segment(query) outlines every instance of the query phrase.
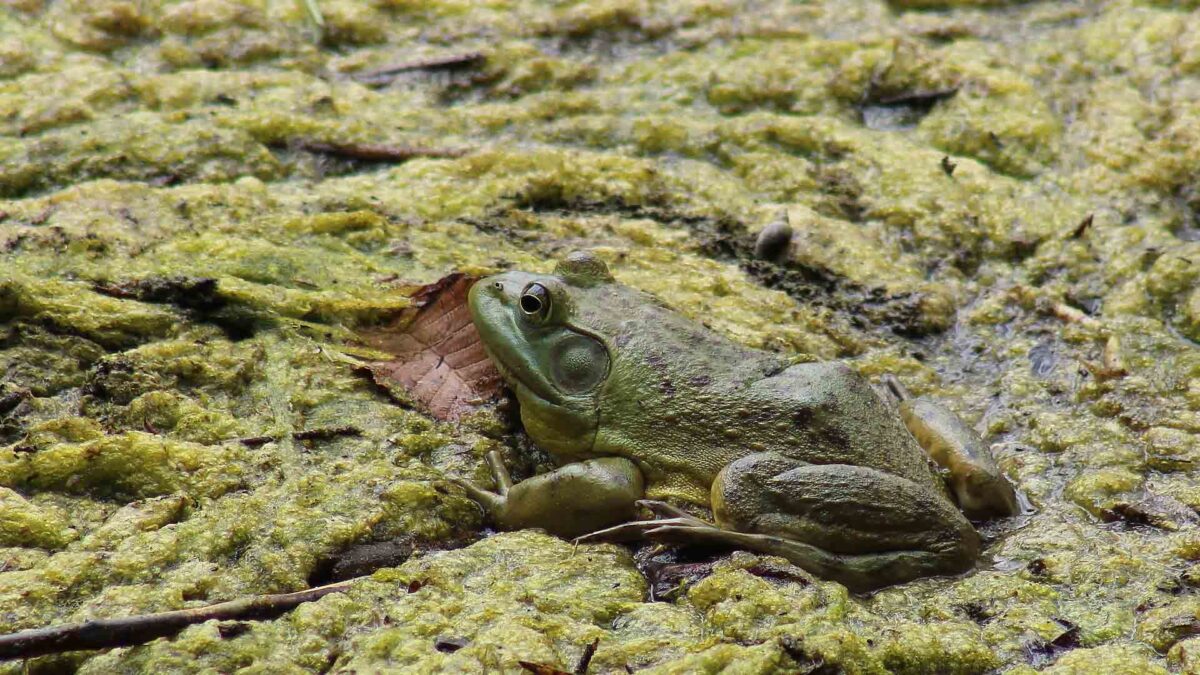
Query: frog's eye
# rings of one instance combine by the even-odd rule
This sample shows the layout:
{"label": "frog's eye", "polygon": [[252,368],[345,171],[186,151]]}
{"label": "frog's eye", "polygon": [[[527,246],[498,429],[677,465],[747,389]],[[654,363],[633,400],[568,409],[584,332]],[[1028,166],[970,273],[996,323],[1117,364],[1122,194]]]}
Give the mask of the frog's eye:
{"label": "frog's eye", "polygon": [[522,293],[519,302],[520,309],[523,313],[532,318],[541,319],[549,314],[551,298],[548,290],[542,285],[538,283],[531,283]]}

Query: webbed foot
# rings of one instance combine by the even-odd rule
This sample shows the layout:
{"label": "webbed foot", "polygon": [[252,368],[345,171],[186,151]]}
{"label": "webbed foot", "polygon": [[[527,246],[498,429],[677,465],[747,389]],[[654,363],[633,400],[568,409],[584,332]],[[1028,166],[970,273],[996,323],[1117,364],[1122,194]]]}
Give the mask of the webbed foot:
{"label": "webbed foot", "polygon": [[492,474],[496,487],[495,492],[480,487],[472,481],[455,477],[450,478],[451,481],[461,487],[473,500],[477,502],[487,515],[494,519],[504,512],[508,493],[513,484],[511,477],[499,453],[495,450],[489,450],[484,457]]}

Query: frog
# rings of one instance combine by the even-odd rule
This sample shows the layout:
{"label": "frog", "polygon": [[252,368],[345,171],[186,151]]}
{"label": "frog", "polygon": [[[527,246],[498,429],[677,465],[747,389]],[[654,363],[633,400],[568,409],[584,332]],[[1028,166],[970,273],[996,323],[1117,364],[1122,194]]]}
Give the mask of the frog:
{"label": "frog", "polygon": [[975,433],[943,405],[910,397],[893,377],[890,384],[900,409],[843,361],[800,361],[740,344],[681,314],[651,294],[617,282],[605,262],[592,251],[576,251],[559,260],[550,274],[511,270],[478,280],[469,291],[468,304],[480,341],[516,399],[524,432],[557,462],[557,467],[514,484],[498,452],[485,455],[496,483],[493,490],[464,479],[456,481],[500,529],[539,528],[580,543],[651,541],[658,544],[733,548],[782,557],[814,575],[862,592],[927,576],[960,574],[972,568],[981,554],[981,537],[968,516],[988,518],[1014,515],[1018,508],[1015,492]]}

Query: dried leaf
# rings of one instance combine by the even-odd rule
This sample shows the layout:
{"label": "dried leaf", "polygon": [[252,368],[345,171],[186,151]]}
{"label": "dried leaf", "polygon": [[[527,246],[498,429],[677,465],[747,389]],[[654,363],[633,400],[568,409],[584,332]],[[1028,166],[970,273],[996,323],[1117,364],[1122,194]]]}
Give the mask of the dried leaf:
{"label": "dried leaf", "polygon": [[467,301],[468,290],[479,278],[459,273],[454,273],[417,290],[412,297],[414,307],[388,326],[359,332],[360,336],[373,347],[394,355],[393,360],[370,363],[367,368],[374,380],[403,402],[425,411],[439,420],[456,420],[485,402],[498,398],[502,390],[502,379],[487,354],[471,319]]}
{"label": "dried leaf", "polygon": [[523,670],[538,675],[573,675],[568,671],[563,670],[557,667],[534,662],[519,660],[518,663]]}

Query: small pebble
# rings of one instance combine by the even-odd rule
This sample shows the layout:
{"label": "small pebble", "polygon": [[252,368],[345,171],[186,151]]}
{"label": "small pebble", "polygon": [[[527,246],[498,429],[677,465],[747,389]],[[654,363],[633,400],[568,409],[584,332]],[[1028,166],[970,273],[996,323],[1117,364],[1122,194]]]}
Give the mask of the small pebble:
{"label": "small pebble", "polygon": [[778,262],[786,255],[792,238],[793,231],[785,216],[767,225],[759,234],[755,242],[754,253],[755,257],[762,260],[773,262]]}

